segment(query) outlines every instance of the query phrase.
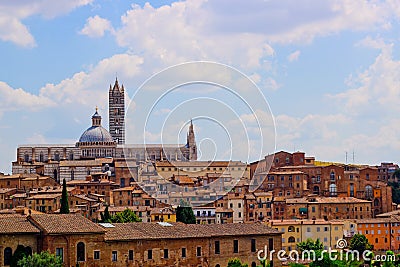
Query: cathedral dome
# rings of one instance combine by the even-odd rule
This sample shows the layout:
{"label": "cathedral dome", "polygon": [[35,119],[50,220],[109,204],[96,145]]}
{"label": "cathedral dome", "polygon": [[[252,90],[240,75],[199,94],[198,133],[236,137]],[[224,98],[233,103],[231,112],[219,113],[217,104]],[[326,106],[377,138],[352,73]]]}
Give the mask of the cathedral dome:
{"label": "cathedral dome", "polygon": [[89,128],[82,134],[82,135],[79,140],[79,142],[114,142],[113,138],[107,130],[101,126],[93,126]]}
{"label": "cathedral dome", "polygon": [[101,125],[101,117],[98,113],[98,109],[96,107],[96,111],[95,113],[92,117],[92,126],[85,131],[81,136],[79,140],[79,143],[100,142],[109,142],[113,143],[114,142],[113,138],[109,132],[104,128]]}

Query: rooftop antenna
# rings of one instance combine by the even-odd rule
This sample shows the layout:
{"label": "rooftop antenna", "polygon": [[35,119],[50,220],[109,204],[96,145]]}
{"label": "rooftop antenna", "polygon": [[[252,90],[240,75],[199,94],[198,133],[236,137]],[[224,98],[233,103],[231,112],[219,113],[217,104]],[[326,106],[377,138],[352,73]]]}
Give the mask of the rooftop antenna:
{"label": "rooftop antenna", "polygon": [[353,160],[353,165],[355,162],[355,153],[353,148],[352,158]]}
{"label": "rooftop antenna", "polygon": [[348,162],[348,153],[349,152],[345,151],[345,159],[346,165]]}

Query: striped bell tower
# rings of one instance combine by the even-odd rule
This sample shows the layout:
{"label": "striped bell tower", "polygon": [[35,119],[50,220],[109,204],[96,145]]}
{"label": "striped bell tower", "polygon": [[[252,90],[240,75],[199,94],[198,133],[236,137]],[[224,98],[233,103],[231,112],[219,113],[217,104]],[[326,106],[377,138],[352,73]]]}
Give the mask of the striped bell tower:
{"label": "striped bell tower", "polygon": [[114,140],[118,144],[125,144],[125,97],[124,87],[123,84],[120,88],[117,78],[113,87],[110,83],[109,94],[109,131]]}

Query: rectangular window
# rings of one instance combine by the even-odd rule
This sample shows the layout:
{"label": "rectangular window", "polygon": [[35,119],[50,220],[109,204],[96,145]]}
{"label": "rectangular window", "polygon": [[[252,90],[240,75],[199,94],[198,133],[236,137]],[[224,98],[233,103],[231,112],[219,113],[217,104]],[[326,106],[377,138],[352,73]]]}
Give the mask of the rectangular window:
{"label": "rectangular window", "polygon": [[152,250],[148,250],[148,257],[147,257],[150,261],[152,258]]}
{"label": "rectangular window", "polygon": [[186,258],[186,248],[182,248],[182,258]]}
{"label": "rectangular window", "polygon": [[256,240],[255,239],[251,239],[251,252],[256,252]]}
{"label": "rectangular window", "polygon": [[233,253],[238,253],[239,251],[239,247],[238,240],[233,240]]}
{"label": "rectangular window", "polygon": [[56,256],[60,258],[61,258],[61,259],[63,263],[63,248],[56,248]]}
{"label": "rectangular window", "polygon": [[202,255],[201,251],[201,247],[197,247],[196,251],[196,255],[197,257],[201,257],[201,253]]}
{"label": "rectangular window", "polygon": [[164,253],[163,258],[168,259],[169,255],[169,253],[168,249],[164,249]]}
{"label": "rectangular window", "polygon": [[100,258],[100,251],[96,250],[98,251],[94,251],[94,260],[99,260]]}
{"label": "rectangular window", "polygon": [[220,254],[220,241],[215,241],[215,254]]}
{"label": "rectangular window", "polygon": [[128,260],[132,261],[133,259],[134,261],[134,251],[133,250],[129,250]]}
{"label": "rectangular window", "polygon": [[115,262],[116,262],[118,257],[117,256],[117,251],[112,251],[112,261]]}

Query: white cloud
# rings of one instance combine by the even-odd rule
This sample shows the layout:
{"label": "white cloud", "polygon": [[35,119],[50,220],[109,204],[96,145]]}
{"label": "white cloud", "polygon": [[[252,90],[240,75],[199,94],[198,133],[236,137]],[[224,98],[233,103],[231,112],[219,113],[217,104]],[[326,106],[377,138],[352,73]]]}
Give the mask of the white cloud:
{"label": "white cloud", "polygon": [[143,59],[135,55],[123,54],[117,54],[111,57],[102,60],[96,65],[91,67],[88,72],[81,72],[74,74],[71,78],[67,78],[57,84],[48,84],[40,90],[40,94],[60,104],[69,104],[88,105],[93,107],[97,105],[101,108],[105,108],[107,103],[107,85],[112,81],[109,77],[115,77],[116,72],[123,82],[140,73],[140,66],[143,62]]}
{"label": "white cloud", "polygon": [[69,13],[69,12],[78,7],[90,4],[94,0],[61,0],[57,1],[49,0],[27,1],[22,1],[4,0],[0,2],[0,39],[4,41],[9,41],[17,45],[25,47],[32,47],[36,45],[34,38],[26,25],[24,25],[22,21],[27,18],[36,15],[42,16],[47,19],[51,19],[58,16]]}
{"label": "white cloud", "polygon": [[296,51],[290,54],[290,56],[289,54],[287,58],[289,62],[297,61],[299,57],[301,52],[298,50],[296,50]]}
{"label": "white cloud", "polygon": [[266,88],[272,90],[276,90],[280,88],[281,86],[277,81],[270,77],[269,77],[265,79],[263,84],[264,88]]}
{"label": "white cloud", "polygon": [[22,88],[14,89],[4,82],[0,82],[0,99],[2,100],[2,104],[0,106],[0,112],[7,112],[11,111],[22,110],[35,111],[54,106],[56,103],[49,98],[45,96],[41,95],[37,96],[23,90]]}
{"label": "white cloud", "polygon": [[365,114],[374,113],[375,116],[382,115],[386,112],[391,113],[400,111],[399,105],[400,97],[400,92],[399,88],[400,80],[400,61],[393,59],[393,44],[384,44],[380,39],[374,40],[368,38],[362,41],[362,44],[375,48],[380,48],[381,52],[376,58],[372,65],[362,72],[355,76],[350,76],[347,82],[352,87],[346,91],[330,97],[345,105],[346,111],[352,114]]}
{"label": "white cloud", "polygon": [[113,29],[111,23],[106,19],[102,18],[97,15],[96,16],[88,18],[84,27],[79,33],[91,37],[103,37],[106,31],[111,31],[112,33]]}
{"label": "white cloud", "polygon": [[[331,35],[343,31],[359,31],[375,29],[388,29],[390,20],[396,15],[390,2],[338,0],[316,1],[311,4],[309,0],[302,0],[293,5],[292,1],[287,0],[279,1],[254,1],[250,2],[235,0],[210,1],[200,0],[187,0],[156,8],[147,2],[143,7],[134,4],[121,18],[121,27],[115,29],[115,36],[118,44],[135,52],[139,51],[143,57],[152,61],[157,69],[186,61],[205,60],[221,62],[232,65],[249,73],[264,71],[273,72],[273,62],[275,55],[274,44],[310,43],[315,37]],[[281,86],[272,78],[266,78],[262,75],[263,80],[258,83],[275,90]],[[288,57],[289,61],[298,60],[301,51],[296,51]],[[229,12],[225,11],[228,4]]]}

